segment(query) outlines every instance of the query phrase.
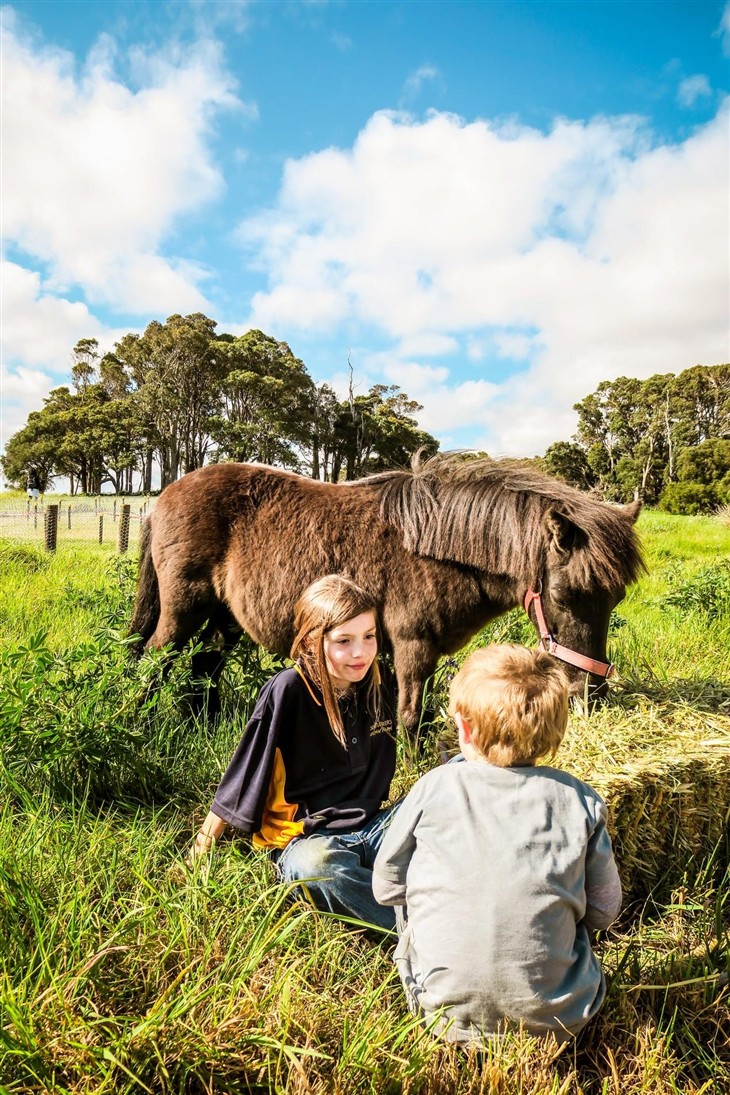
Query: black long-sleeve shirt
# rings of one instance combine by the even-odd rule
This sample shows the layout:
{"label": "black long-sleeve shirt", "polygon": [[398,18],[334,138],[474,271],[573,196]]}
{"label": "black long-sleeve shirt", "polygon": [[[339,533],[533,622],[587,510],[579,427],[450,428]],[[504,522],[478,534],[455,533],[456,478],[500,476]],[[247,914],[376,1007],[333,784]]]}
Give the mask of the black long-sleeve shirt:
{"label": "black long-sleeve shirt", "polygon": [[320,691],[294,667],[278,672],[263,688],[241,740],[215,794],[211,810],[232,826],[253,834],[253,844],[263,848],[283,848],[296,836],[306,835],[316,830],[351,831],[368,822],[387,798],[395,767],[396,698],[392,674],[381,664],[380,710],[377,719],[369,709],[367,697],[370,674],[339,702],[347,744],[343,747],[330,727]]}

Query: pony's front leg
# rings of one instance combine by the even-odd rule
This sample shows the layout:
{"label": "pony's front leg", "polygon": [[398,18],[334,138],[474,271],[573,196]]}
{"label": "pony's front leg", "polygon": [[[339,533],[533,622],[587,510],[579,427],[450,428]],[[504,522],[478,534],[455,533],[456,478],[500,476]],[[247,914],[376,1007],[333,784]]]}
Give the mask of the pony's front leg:
{"label": "pony's front leg", "polygon": [[424,710],[426,680],[434,673],[438,659],[438,652],[427,642],[395,640],[393,644],[393,658],[398,688],[399,714],[408,737],[413,741],[417,740]]}

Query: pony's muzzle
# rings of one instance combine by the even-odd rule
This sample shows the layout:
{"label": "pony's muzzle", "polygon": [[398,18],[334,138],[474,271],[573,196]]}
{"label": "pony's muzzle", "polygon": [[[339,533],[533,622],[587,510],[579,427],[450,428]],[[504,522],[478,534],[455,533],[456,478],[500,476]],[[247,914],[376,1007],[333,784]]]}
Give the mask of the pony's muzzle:
{"label": "pony's muzzle", "polygon": [[583,712],[587,713],[605,700],[608,694],[608,679],[581,672],[572,679],[569,686],[569,696],[572,706]]}

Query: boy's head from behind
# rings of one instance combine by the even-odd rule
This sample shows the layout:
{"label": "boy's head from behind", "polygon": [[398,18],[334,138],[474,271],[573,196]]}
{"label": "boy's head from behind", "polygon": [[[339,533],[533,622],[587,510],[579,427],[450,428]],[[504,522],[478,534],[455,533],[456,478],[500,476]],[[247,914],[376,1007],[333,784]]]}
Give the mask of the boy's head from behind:
{"label": "boy's head from behind", "polygon": [[453,717],[460,716],[467,725],[470,743],[486,760],[501,767],[530,764],[557,751],[565,732],[568,716],[568,682],[566,674],[554,657],[542,651],[509,644],[488,646],[469,655],[451,683],[449,711]]}

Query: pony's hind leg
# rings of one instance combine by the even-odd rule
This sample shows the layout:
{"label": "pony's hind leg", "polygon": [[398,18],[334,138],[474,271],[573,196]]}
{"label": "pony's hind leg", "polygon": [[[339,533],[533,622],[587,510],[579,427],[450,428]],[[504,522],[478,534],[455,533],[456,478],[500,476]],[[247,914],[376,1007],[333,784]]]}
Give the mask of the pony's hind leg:
{"label": "pony's hind leg", "polygon": [[228,654],[240,639],[242,632],[241,627],[227,609],[221,607],[215,614],[211,616],[200,637],[202,649],[196,651],[192,658],[192,674],[195,687],[190,697],[190,703],[193,713],[198,716],[206,715],[210,718],[216,718],[220,712],[220,703],[219,682]]}
{"label": "pony's hind leg", "polygon": [[149,674],[142,698],[142,703],[160,690],[168,676],[174,659],[181,651],[187,641],[193,637],[203,624],[209,613],[205,611],[175,613],[166,606],[160,614],[154,631],[144,645],[145,650],[158,651],[170,647],[169,654],[155,659],[153,670]]}
{"label": "pony's hind leg", "polygon": [[188,606],[183,610],[177,611],[167,605],[161,612],[155,630],[145,644],[145,649],[160,649],[171,644],[175,651],[181,650],[185,643],[197,633],[210,615],[210,605],[192,608]]}

